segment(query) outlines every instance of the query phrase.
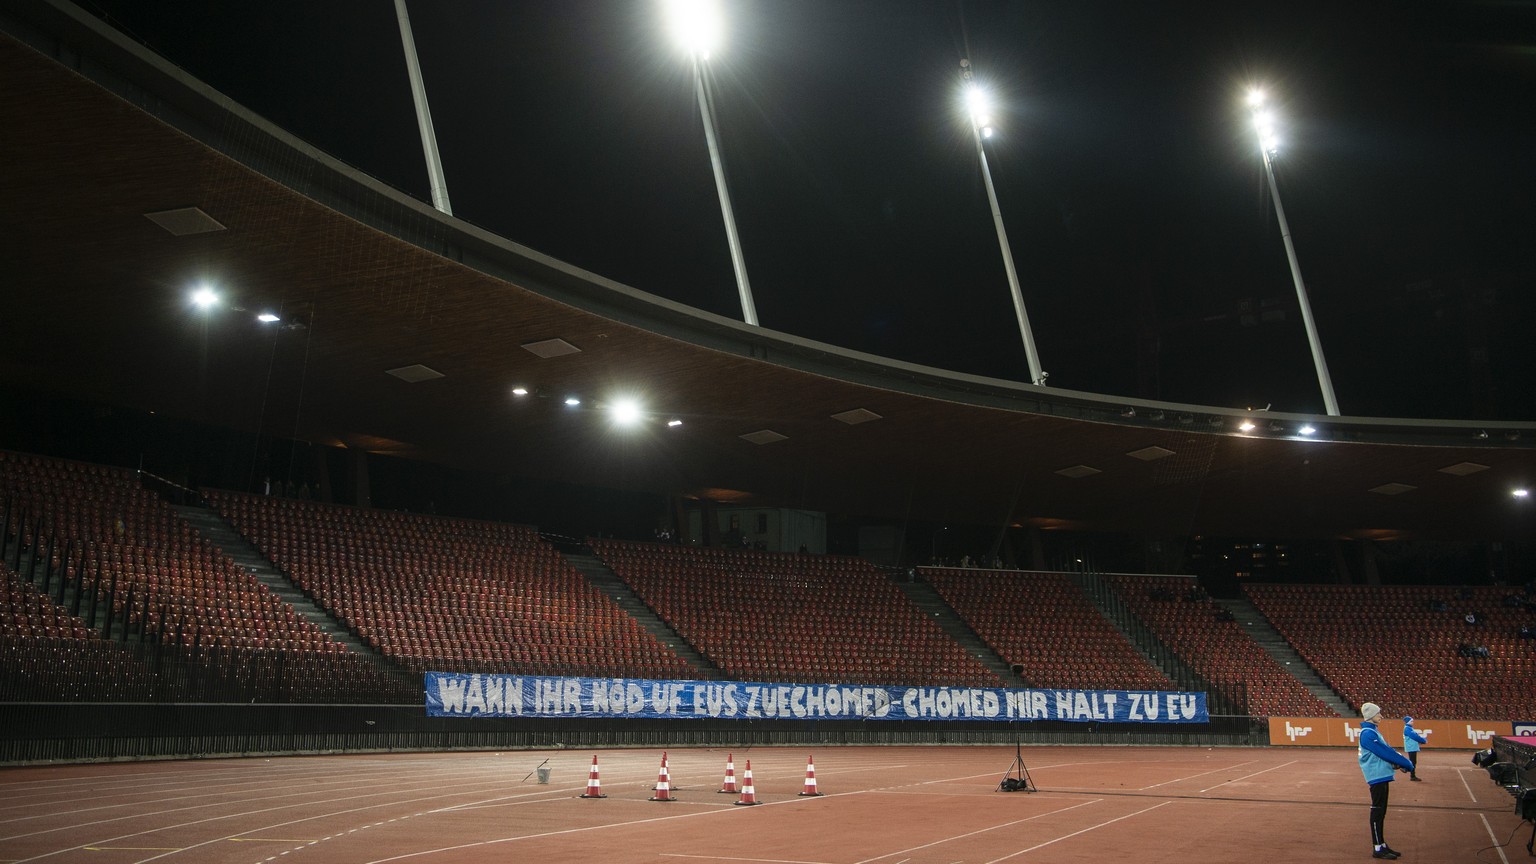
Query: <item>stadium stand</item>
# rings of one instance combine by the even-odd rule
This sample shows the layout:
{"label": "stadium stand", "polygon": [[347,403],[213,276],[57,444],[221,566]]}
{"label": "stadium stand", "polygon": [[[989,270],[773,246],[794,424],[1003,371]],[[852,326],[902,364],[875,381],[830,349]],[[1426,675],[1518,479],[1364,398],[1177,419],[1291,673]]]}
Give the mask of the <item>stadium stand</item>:
{"label": "stadium stand", "polygon": [[[1244,586],[1250,599],[1330,685],[1356,707],[1369,700],[1378,703],[1386,714],[1425,717],[1521,717],[1530,711],[1530,682],[1536,679],[1536,642],[1516,636],[1519,626],[1529,620],[1529,613],[1503,604],[1509,589],[1495,586],[1461,587],[1252,584]],[[1461,656],[1463,646],[1488,648],[1488,657]],[[1467,613],[1477,613],[1480,623],[1467,624]]]}
{"label": "stadium stand", "polygon": [[929,581],[964,620],[1009,664],[1022,667],[1021,676],[1033,686],[1051,688],[1151,690],[1176,690],[1172,681],[1140,654],[1064,574],[951,568],[919,568],[920,577]]}
{"label": "stadium stand", "polygon": [[936,623],[922,614],[891,581],[869,562],[854,558],[590,540],[593,549],[659,616],[728,675],[743,680],[888,684],[1000,686],[997,676],[947,637]]}
{"label": "stadium stand", "polygon": [[[365,658],[353,656],[206,542],[160,498],[141,487],[135,471],[0,451],[0,494],[4,499],[5,548],[10,551],[7,608],[17,632],[3,635],[14,662],[34,673],[28,687],[35,698],[64,699],[204,698],[217,697],[295,701],[342,701],[388,684]],[[41,580],[43,592],[29,585]]]}
{"label": "stadium stand", "polygon": [[1242,631],[1236,620],[1221,620],[1213,603],[1203,599],[1189,599],[1190,577],[1114,574],[1106,577],[1133,612],[1168,646],[1237,705],[1246,705],[1247,714],[1258,717],[1279,716],[1332,717],[1336,713]]}
{"label": "stadium stand", "polygon": [[412,672],[455,671],[658,678],[695,678],[694,669],[596,589],[530,527],[354,508],[308,501],[210,491],[209,500],[266,556],[319,604],[376,650]]}

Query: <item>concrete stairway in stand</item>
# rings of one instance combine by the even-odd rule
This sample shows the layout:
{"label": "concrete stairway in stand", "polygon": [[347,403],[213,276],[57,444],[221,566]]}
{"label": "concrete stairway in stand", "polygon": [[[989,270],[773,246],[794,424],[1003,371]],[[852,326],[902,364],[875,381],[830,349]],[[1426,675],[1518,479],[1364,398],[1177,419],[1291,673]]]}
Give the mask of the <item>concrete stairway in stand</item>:
{"label": "concrete stairway in stand", "polygon": [[1232,614],[1242,630],[1295,677],[1314,695],[1344,717],[1354,716],[1355,712],[1341,696],[1324,682],[1316,672],[1273,626],[1263,614],[1248,599],[1217,599],[1218,603]]}
{"label": "concrete stairway in stand", "polygon": [[593,553],[590,547],[566,542],[556,542],[552,540],[566,560],[592,584],[611,598],[626,612],[662,643],[684,659],[695,669],[701,680],[723,680],[724,674],[640,599],[628,585]]}
{"label": "concrete stairway in stand", "polygon": [[1030,684],[1013,672],[1005,660],[986,644],[974,630],[947,602],[932,585],[926,582],[908,578],[904,575],[893,580],[903,592],[923,613],[932,617],[945,633],[965,650],[980,661],[1010,687],[1026,687]]}
{"label": "concrete stairway in stand", "polygon": [[380,667],[398,673],[402,671],[388,662],[381,654],[368,646],[297,587],[228,522],[216,512],[205,507],[190,505],[173,505],[173,509],[197,530],[207,541],[269,589],[279,599],[293,607],[297,612],[335,640],[344,644],[353,652],[376,660]]}

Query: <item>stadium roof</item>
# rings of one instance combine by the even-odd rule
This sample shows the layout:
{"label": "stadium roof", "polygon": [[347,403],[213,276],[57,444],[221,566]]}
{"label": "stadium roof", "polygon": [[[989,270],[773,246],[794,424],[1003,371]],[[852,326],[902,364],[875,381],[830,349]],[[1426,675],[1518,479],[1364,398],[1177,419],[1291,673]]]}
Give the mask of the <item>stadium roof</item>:
{"label": "stadium roof", "polygon": [[[1536,424],[1308,417],[1129,400],[964,375],[851,352],[693,310],[587,273],[432,210],[287,135],[67,4],[29,0],[0,18],[0,111],[9,127],[0,142],[0,236],[7,286],[0,315],[0,379],[92,400],[160,411],[236,428],[511,475],[870,516],[1180,535],[1513,538],[1529,532],[1531,515],[1509,492],[1536,482]],[[604,409],[626,395],[642,400],[648,414],[636,428],[616,429]],[[187,291],[204,281],[223,295],[223,305],[204,314],[186,305]]]}

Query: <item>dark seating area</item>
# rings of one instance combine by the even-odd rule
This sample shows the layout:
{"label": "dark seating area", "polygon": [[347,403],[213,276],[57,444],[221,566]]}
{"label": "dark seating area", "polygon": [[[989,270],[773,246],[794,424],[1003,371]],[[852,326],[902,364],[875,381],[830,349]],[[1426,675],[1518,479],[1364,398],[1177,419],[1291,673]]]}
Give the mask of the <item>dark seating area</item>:
{"label": "dark seating area", "polygon": [[582,576],[530,527],[346,507],[301,500],[218,492],[208,494],[217,509],[315,601],[384,656],[412,672],[449,671],[691,679],[697,672]]}
{"label": "dark seating area", "polygon": [[1033,686],[1047,688],[1175,690],[1174,684],[1145,658],[1064,574],[951,568],[920,568],[921,577],[931,583],[954,609],[1007,663],[1022,667],[1021,676]]}
{"label": "dark seating area", "polygon": [[[31,670],[36,699],[140,699],[151,693],[170,698],[231,698],[282,701],[348,701],[402,693],[402,684],[334,641],[207,542],[166,503],[142,487],[134,471],[0,451],[0,486],[12,583],[6,606],[14,627],[24,615],[27,630],[4,634],[16,662]],[[65,670],[83,665],[98,668],[105,685],[100,691],[72,685],[49,688],[43,682],[76,674]]]}
{"label": "dark seating area", "polygon": [[1196,588],[1192,577],[1117,574],[1106,577],[1130,609],[1175,653],[1252,716],[1335,716],[1335,712],[1311,692],[1242,630],[1237,621],[1220,614],[1221,609]]}
{"label": "dark seating area", "polygon": [[[1532,619],[1528,610],[1505,604],[1511,588],[1495,586],[1464,587],[1253,584],[1244,587],[1252,601],[1315,669],[1355,707],[1367,701],[1377,702],[1388,716],[1524,718],[1536,710],[1536,640],[1518,638],[1519,627]],[[1463,648],[1486,648],[1488,653],[1466,652]]]}
{"label": "dark seating area", "polygon": [[1000,686],[998,678],[926,617],[888,578],[868,562],[853,558],[592,540],[594,551],[659,615],[727,675],[742,680],[843,683]]}

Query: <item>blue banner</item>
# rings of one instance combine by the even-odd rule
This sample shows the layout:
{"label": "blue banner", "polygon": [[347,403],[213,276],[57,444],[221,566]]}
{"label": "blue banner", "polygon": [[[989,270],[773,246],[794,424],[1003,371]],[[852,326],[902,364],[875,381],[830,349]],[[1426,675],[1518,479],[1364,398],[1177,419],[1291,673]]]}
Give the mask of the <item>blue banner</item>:
{"label": "blue banner", "polygon": [[1198,692],[914,687],[557,677],[428,672],[425,681],[425,705],[429,716],[465,717],[759,719],[1063,721],[1133,723],[1208,723],[1206,694]]}

